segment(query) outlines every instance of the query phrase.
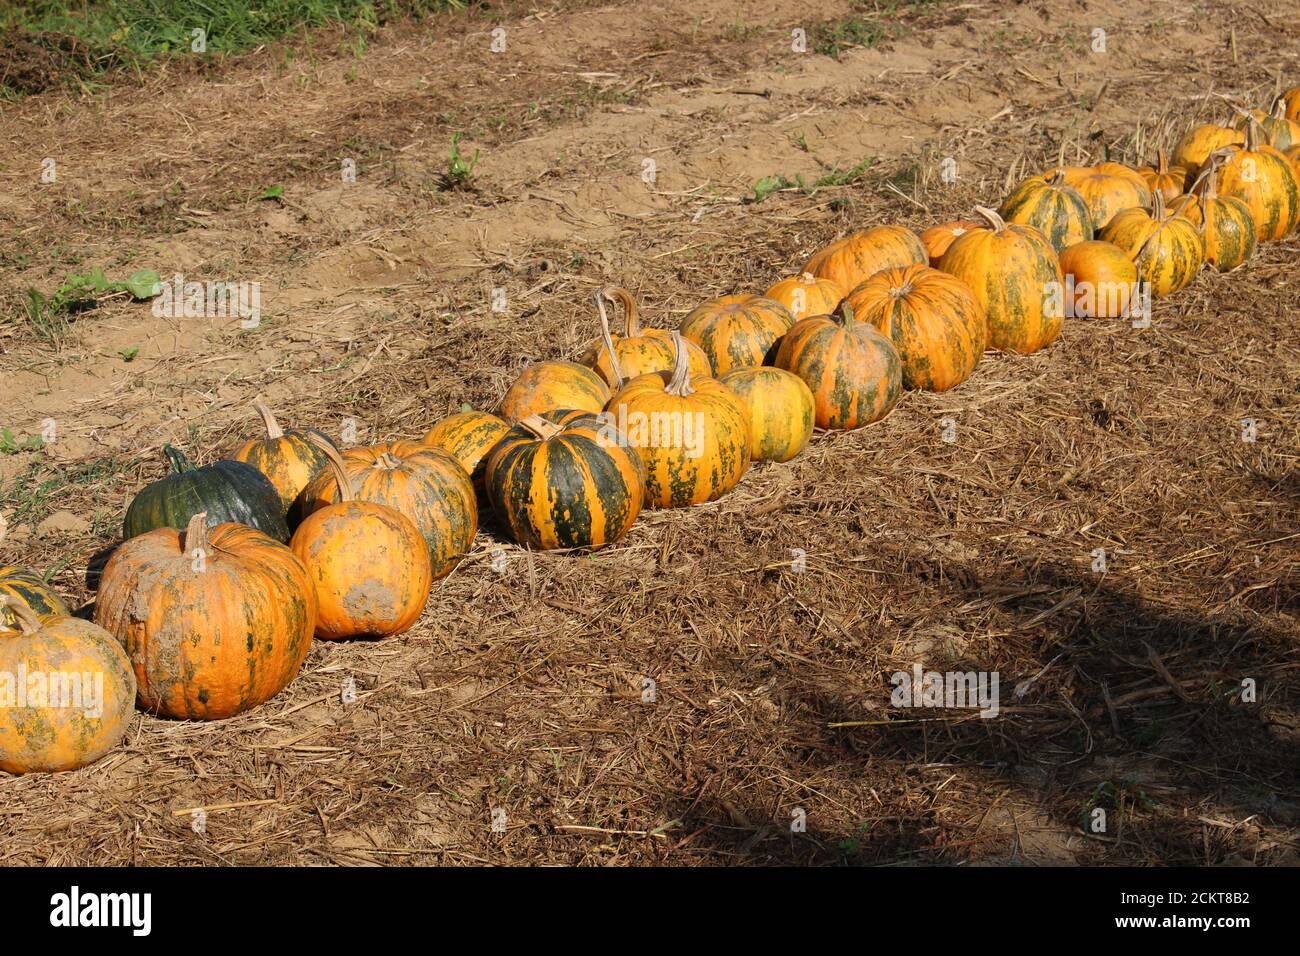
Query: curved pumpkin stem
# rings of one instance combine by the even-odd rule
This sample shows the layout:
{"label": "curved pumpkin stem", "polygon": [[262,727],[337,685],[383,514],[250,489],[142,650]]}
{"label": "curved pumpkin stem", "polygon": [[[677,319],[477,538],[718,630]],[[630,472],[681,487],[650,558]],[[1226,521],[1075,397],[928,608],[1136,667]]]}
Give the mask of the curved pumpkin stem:
{"label": "curved pumpkin stem", "polygon": [[180,450],[169,444],[164,444],[162,451],[165,458],[175,473],[178,474],[194,470],[194,466]]}
{"label": "curved pumpkin stem", "polygon": [[531,415],[517,423],[534,435],[538,439],[544,441],[554,437],[563,431],[563,427],[546,419],[540,415]]}
{"label": "curved pumpkin stem", "polygon": [[253,400],[253,406],[263,421],[268,440],[275,440],[284,436],[284,432],[269,407],[259,400]]}
{"label": "curved pumpkin stem", "polygon": [[982,206],[975,206],[975,212],[988,222],[991,228],[996,234],[1005,231],[1007,227],[1006,223],[1000,215],[994,210],[990,208]]}
{"label": "curved pumpkin stem", "polygon": [[8,608],[17,619],[20,631],[25,634],[31,634],[41,630],[44,626],[39,617],[25,601],[17,597],[6,595],[0,595],[0,608]]}
{"label": "curved pumpkin stem", "polygon": [[624,312],[624,333],[626,337],[634,337],[640,335],[641,331],[639,311],[635,300],[631,293],[623,287],[613,286],[607,286],[601,290],[601,294],[610,301],[619,303],[622,307]]}
{"label": "curved pumpkin stem", "polygon": [[184,534],[184,547],[186,555],[192,555],[195,550],[201,551],[206,557],[209,547],[207,535],[207,512],[202,512],[194,515],[189,519]]}
{"label": "curved pumpkin stem", "polygon": [[336,447],[309,431],[307,435],[309,441],[319,449],[325,455],[339,491],[339,502],[353,501],[354,492],[344,459]]}
{"label": "curved pumpkin stem", "polygon": [[615,378],[614,387],[615,392],[623,387],[624,380],[617,354],[617,348],[612,336],[609,320],[605,305],[608,289],[603,289],[595,292],[595,299],[600,318],[604,347],[610,359],[611,367]]}
{"label": "curved pumpkin stem", "polygon": [[674,363],[671,376],[665,390],[669,394],[684,397],[694,393],[690,383],[690,364],[686,341],[679,331],[674,330],[672,334],[672,340],[674,351]]}

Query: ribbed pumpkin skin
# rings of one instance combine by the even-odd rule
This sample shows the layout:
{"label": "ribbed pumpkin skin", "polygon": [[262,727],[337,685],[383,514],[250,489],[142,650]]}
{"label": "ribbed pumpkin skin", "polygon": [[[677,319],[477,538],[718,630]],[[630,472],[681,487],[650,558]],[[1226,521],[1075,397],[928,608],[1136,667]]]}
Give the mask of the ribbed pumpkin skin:
{"label": "ribbed pumpkin skin", "polygon": [[566,361],[559,360],[539,362],[524,369],[505,395],[500,408],[500,416],[511,423],[529,416],[557,409],[577,409],[596,413],[602,410],[610,395],[609,387],[599,374],[586,366]]}
{"label": "ribbed pumpkin skin", "polygon": [[197,546],[189,533],[164,527],[127,541],[118,548],[104,568],[95,606],[95,621],[123,643],[135,672],[142,708],[172,718],[214,720],[238,714],[273,698],[295,677],[309,649],[317,615],[317,599],[306,567],[288,548],[251,528],[226,522],[207,532],[201,561],[193,554]]}
{"label": "ribbed pumpkin skin", "polygon": [[235,452],[232,459],[252,465],[270,480],[280,496],[282,510],[292,524],[300,517],[295,506],[302,491],[315,475],[325,467],[327,458],[315,442],[331,443],[328,437],[314,429],[283,431],[268,407],[257,401],[253,405],[262,418],[267,433],[265,438],[248,441]]}
{"label": "ribbed pumpkin skin", "polygon": [[930,260],[926,248],[920,237],[905,227],[893,225],[880,225],[858,232],[828,245],[814,254],[805,265],[802,271],[837,282],[844,290],[851,290],[876,272],[886,268],[903,267],[913,264],[925,264]]}
{"label": "ribbed pumpkin skin", "polygon": [[794,322],[790,313],[778,302],[757,295],[737,294],[722,297],[699,306],[684,319],[680,329],[682,336],[699,346],[708,358],[713,374],[720,375],[735,368],[760,366],[773,351],[774,346]]}
{"label": "ribbed pumpkin skin", "polygon": [[1092,240],[1069,247],[1060,254],[1060,265],[1068,283],[1074,287],[1072,315],[1089,318],[1117,318],[1127,313],[1136,290],[1137,268],[1125,252],[1110,242]]}
{"label": "ribbed pumpkin skin", "polygon": [[562,430],[555,436],[542,440],[522,423],[514,426],[492,451],[487,461],[485,483],[492,508],[516,541],[527,547],[541,550],[597,547],[616,541],[632,526],[642,507],[645,495],[644,467],[637,451],[619,442],[615,427],[604,418],[584,411],[558,410],[539,416]]}
{"label": "ribbed pumpkin skin", "polygon": [[1142,177],[1134,170],[1115,162],[1104,162],[1092,167],[1061,167],[1061,173],[1066,183],[1074,188],[1083,198],[1088,208],[1095,229],[1098,233],[1122,210],[1135,207],[1151,208],[1151,192]]}
{"label": "ribbed pumpkin skin", "polygon": [[[839,305],[847,291],[834,280],[816,277],[807,272],[798,276],[788,277],[777,282],[764,293],[764,297],[777,302],[784,306],[795,321],[810,315],[829,314]],[[697,374],[692,365],[692,372]]]}
{"label": "ribbed pumpkin skin", "polygon": [[[355,497],[360,500],[386,505],[409,518],[419,530],[428,547],[433,576],[435,580],[449,573],[471,546],[477,530],[477,501],[470,476],[450,453],[419,442],[397,441],[392,443],[345,450],[342,455]],[[328,468],[304,491],[304,513],[308,514],[338,502],[338,483]]]}
{"label": "ribbed pumpkin skin", "polygon": [[[70,616],[70,612],[58,594],[35,573],[12,566],[0,566],[0,598],[7,598],[24,603],[42,620]],[[13,610],[0,602],[0,633],[19,629],[18,618]]]}
{"label": "ribbed pumpkin skin", "polygon": [[[597,301],[603,323],[607,321],[604,302],[619,302],[624,310],[625,322],[624,334],[620,336],[611,332],[609,337],[617,359],[617,369],[610,355],[609,345],[602,336],[589,346],[580,360],[582,364],[595,370],[613,390],[621,385],[620,378],[624,381],[641,374],[671,369],[675,359],[671,330],[643,328],[639,320],[639,313],[635,300],[627,290],[610,286],[597,293]],[[692,369],[698,374],[709,374],[711,369],[708,357],[696,344],[687,343],[688,355]]]}
{"label": "ribbed pumpkin skin", "polygon": [[956,239],[973,229],[986,228],[986,223],[973,220],[955,220],[932,226],[921,233],[921,239],[927,253],[928,261],[931,267],[937,267],[938,261]]}
{"label": "ribbed pumpkin skin", "polygon": [[319,602],[315,633],[318,638],[332,640],[356,637],[376,638],[397,635],[407,630],[418,620],[428,598],[432,577],[428,546],[416,525],[403,514],[385,505],[353,499],[327,506],[307,516],[296,531],[289,547],[306,567]]}
{"label": "ribbed pumpkin skin", "polygon": [[[38,631],[5,636],[0,644],[0,679],[0,771],[15,774],[74,770],[97,761],[121,742],[133,716],[137,690],[135,677],[125,651],[112,635],[88,621],[62,616],[46,621]],[[18,681],[23,674],[27,676],[26,706],[17,707]],[[33,699],[32,674],[44,675],[39,699]]]}
{"label": "ribbed pumpkin skin", "polygon": [[1242,148],[1233,151],[1218,170],[1218,191],[1221,196],[1234,196],[1245,202],[1255,222],[1257,238],[1262,242],[1285,238],[1300,222],[1300,185],[1294,168],[1284,155],[1271,147],[1260,146],[1254,150]]}
{"label": "ribbed pumpkin skin", "polygon": [[1171,166],[1168,162],[1165,151],[1159,151],[1156,165],[1152,167],[1143,167],[1138,170],[1153,196],[1158,191],[1168,203],[1182,194],[1189,184],[1193,170],[1176,164]]}
{"label": "ribbed pumpkin skin", "polygon": [[502,419],[489,413],[469,410],[453,414],[437,422],[423,438],[422,443],[445,451],[453,456],[473,479],[476,487],[480,486],[487,454],[491,449],[510,429],[510,425]]}
{"label": "ribbed pumpkin skin", "polygon": [[1195,225],[1182,216],[1154,215],[1137,208],[1123,211],[1102,231],[1100,238],[1117,246],[1135,261],[1139,275],[1150,284],[1153,297],[1163,297],[1181,289],[1191,282],[1204,262],[1204,244]]}
{"label": "ribbed pumpkin skin", "polygon": [[732,370],[718,380],[736,394],[748,413],[751,460],[788,461],[798,455],[809,443],[815,423],[815,401],[806,383],[793,373],[773,366]]}
{"label": "ribbed pumpkin skin", "polygon": [[808,386],[814,397],[816,425],[821,428],[854,429],[882,419],[899,400],[903,385],[901,362],[897,351],[889,339],[869,323],[859,322],[845,315],[811,317],[796,324],[783,340],[776,359],[777,366],[798,375]]}
{"label": "ribbed pumpkin skin", "polygon": [[846,300],[858,321],[871,323],[895,345],[901,361],[904,388],[942,392],[967,379],[984,354],[988,336],[985,313],[968,284],[950,275],[926,266],[919,265],[879,272],[852,291]]}
{"label": "ribbed pumpkin skin", "polygon": [[1198,170],[1212,152],[1226,146],[1244,144],[1246,138],[1242,132],[1215,124],[1203,124],[1197,126],[1184,135],[1176,147],[1171,158],[1174,164],[1190,170]]}
{"label": "ribbed pumpkin skin", "polygon": [[1079,192],[1065,182],[1062,173],[1060,177],[1048,176],[1030,178],[1019,185],[1007,198],[999,211],[1004,220],[1034,227],[1044,234],[1058,253],[1068,246],[1092,239],[1094,235],[1093,220],[1087,204]]}
{"label": "ribbed pumpkin skin", "polygon": [[1051,288],[1063,290],[1063,279],[1057,254],[1045,236],[1035,228],[1020,224],[1007,224],[1004,228],[973,231],[957,240],[941,259],[939,268],[966,283],[984,309],[988,328],[988,346],[999,350],[1028,354],[1044,348],[1059,336],[1063,323],[1063,310],[1052,307]]}
{"label": "ribbed pumpkin skin", "polygon": [[1196,215],[1194,221],[1199,227],[1204,246],[1205,261],[1222,273],[1237,268],[1254,255],[1258,242],[1256,226],[1249,207],[1242,199],[1232,196],[1222,196],[1217,194],[1217,174],[1211,173],[1205,182],[1205,191],[1195,205]]}
{"label": "ribbed pumpkin skin", "polygon": [[183,528],[194,514],[207,512],[209,528],[225,522],[235,522],[255,528],[281,542],[288,541],[289,534],[280,494],[270,480],[252,465],[240,461],[222,460],[196,469],[177,449],[165,445],[164,452],[173,467],[173,473],[148,485],[137,494],[128,507],[124,520],[123,536],[128,539],[160,527]]}

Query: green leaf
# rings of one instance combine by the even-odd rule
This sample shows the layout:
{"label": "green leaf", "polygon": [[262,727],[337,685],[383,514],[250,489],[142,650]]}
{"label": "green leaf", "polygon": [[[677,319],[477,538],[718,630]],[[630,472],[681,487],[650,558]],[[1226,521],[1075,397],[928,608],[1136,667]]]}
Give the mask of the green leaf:
{"label": "green leaf", "polygon": [[271,186],[264,191],[261,195],[257,197],[259,200],[276,199],[283,199],[284,189],[283,185],[277,184]]}
{"label": "green leaf", "polygon": [[132,346],[119,351],[118,354],[122,359],[123,361],[128,363],[134,360],[139,351],[139,347]]}
{"label": "green leaf", "polygon": [[137,300],[151,299],[161,293],[160,275],[153,269],[144,269],[134,273],[125,280],[118,284],[132,295]]}

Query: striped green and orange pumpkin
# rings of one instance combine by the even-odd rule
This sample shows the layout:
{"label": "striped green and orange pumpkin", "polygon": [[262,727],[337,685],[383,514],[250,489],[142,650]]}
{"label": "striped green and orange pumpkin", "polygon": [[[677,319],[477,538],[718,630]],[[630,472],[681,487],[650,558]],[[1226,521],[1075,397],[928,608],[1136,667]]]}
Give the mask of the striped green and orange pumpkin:
{"label": "striped green and orange pumpkin", "polygon": [[645,500],[645,471],[639,453],[627,444],[617,426],[607,416],[572,410],[558,410],[525,419],[512,427],[487,458],[485,482],[489,499],[495,514],[517,542],[527,547],[544,550],[599,547],[620,539],[634,523]]}
{"label": "striped green and orange pumpkin", "polygon": [[1286,116],[1287,104],[1283,95],[1274,100],[1271,110],[1261,110],[1240,111],[1241,115],[1233,126],[1244,133],[1248,125],[1258,125],[1259,141],[1283,152],[1293,145],[1300,144],[1300,123]]}
{"label": "striped green and orange pumpkin", "polygon": [[782,279],[772,286],[762,295],[785,306],[795,322],[807,316],[833,312],[847,291],[834,280],[816,277],[804,271],[801,275]]}
{"label": "striped green and orange pumpkin", "polygon": [[[626,289],[611,286],[599,290],[595,296],[602,329],[602,337],[591,344],[582,357],[581,363],[595,370],[614,391],[626,380],[649,372],[670,370],[674,361],[671,330],[642,327],[636,302]],[[605,306],[606,301],[623,305],[625,321],[624,335],[620,336],[612,334]],[[688,353],[693,371],[697,374],[709,374],[711,370],[709,358],[699,346],[689,342]]]}
{"label": "striped green and orange pumpkin", "polygon": [[1248,127],[1246,145],[1239,147],[1229,147],[1211,157],[1209,163],[1218,163],[1218,194],[1237,197],[1246,203],[1255,222],[1257,238],[1261,241],[1279,240],[1292,232],[1300,221],[1300,185],[1295,168],[1284,154],[1269,146],[1258,144],[1256,125]]}
{"label": "striped green and orange pumpkin", "polygon": [[1172,214],[1165,209],[1163,197],[1158,193],[1154,198],[1154,208],[1151,212],[1138,208],[1125,209],[1102,231],[1100,238],[1117,246],[1134,261],[1140,278],[1149,284],[1154,297],[1163,297],[1181,289],[1190,283],[1204,263],[1204,244],[1194,223],[1182,215]]}
{"label": "striped green and orange pumpkin", "polygon": [[7,606],[0,603],[0,632],[19,630],[19,612],[13,610],[13,605],[21,604],[30,609],[42,620],[70,616],[70,611],[57,593],[38,575],[33,572],[10,566],[0,566],[0,597],[13,602]]}
{"label": "striped green and orange pumpkin", "polygon": [[1032,177],[1019,185],[1004,202],[998,214],[1007,222],[1024,224],[1036,228],[1046,236],[1058,253],[1066,247],[1094,238],[1094,226],[1087,204],[1079,192],[1065,182],[1064,173],[1059,169],[1047,176]]}
{"label": "striped green and orange pumpkin", "polygon": [[477,411],[466,405],[461,412],[450,415],[436,423],[423,437],[422,443],[450,453],[472,477],[476,488],[481,487],[484,463],[490,450],[509,430],[509,424],[502,419],[489,413]]}
{"label": "striped green and orange pumpkin", "polygon": [[1060,254],[1059,260],[1069,293],[1069,306],[1068,315],[1089,318],[1116,318],[1127,315],[1137,289],[1137,268],[1127,254],[1112,243],[1100,240],[1092,240],[1069,247]]}
{"label": "striped green and orange pumpkin", "polygon": [[986,224],[981,221],[971,220],[954,220],[935,225],[922,232],[920,237],[926,250],[929,265],[936,268],[939,260],[956,239],[974,229],[986,228]]}
{"label": "striped green and orange pumpkin", "polygon": [[1238,267],[1255,254],[1258,240],[1255,223],[1249,207],[1242,199],[1232,196],[1221,196],[1218,192],[1218,170],[1211,165],[1198,187],[1198,197],[1183,207],[1183,214],[1198,226],[1204,243],[1205,261],[1221,272],[1227,272]]}
{"label": "striped green and orange pumpkin", "polygon": [[1227,146],[1244,144],[1245,136],[1243,132],[1217,124],[1203,124],[1195,127],[1183,136],[1175,148],[1172,158],[1174,164],[1189,170],[1199,170],[1213,152]]}
{"label": "striped green and orange pumpkin", "polygon": [[750,460],[788,461],[800,453],[810,441],[815,422],[815,401],[806,383],[796,375],[783,369],[765,366],[731,370],[719,380],[736,394],[747,410],[750,433]]}
{"label": "striped green and orange pumpkin", "polygon": [[734,368],[762,365],[771,355],[777,342],[793,323],[792,317],[784,306],[773,300],[750,294],[735,294],[721,297],[698,306],[682,322],[680,331],[684,338],[700,347],[708,358],[714,375],[720,375]]}
{"label": "striped green and orange pumpkin", "polygon": [[1060,335],[1064,316],[1064,280],[1056,252],[1046,237],[1036,228],[1021,224],[1008,224],[992,209],[976,207],[990,228],[970,232],[953,243],[940,261],[939,268],[965,282],[972,290],[986,313],[989,347],[1010,352],[1031,353],[1046,347]]}
{"label": "striped green and orange pumpkin", "polygon": [[608,385],[598,373],[581,364],[562,360],[536,362],[525,368],[508,390],[499,408],[500,416],[510,422],[555,409],[575,409],[598,413],[608,400],[610,393]]}
{"label": "striped green and orange pumpkin", "polygon": [[904,227],[896,225],[880,225],[863,230],[831,243],[814,253],[801,270],[821,278],[831,279],[847,291],[852,289],[881,269],[928,263],[929,257],[925,245],[917,234]]}
{"label": "striped green and orange pumpkin", "polygon": [[815,423],[819,428],[854,429],[882,419],[897,404],[903,389],[902,365],[897,350],[889,339],[871,324],[855,320],[851,306],[845,302],[837,315],[809,317],[796,324],[783,341],[777,355],[776,365],[797,375],[807,384],[814,397]]}
{"label": "striped green and orange pumpkin", "polygon": [[323,433],[314,429],[293,429],[286,431],[281,427],[269,407],[259,401],[254,401],[252,405],[262,420],[267,437],[248,441],[235,452],[232,459],[250,464],[268,478],[280,496],[283,509],[291,525],[301,518],[298,500],[304,488],[325,467],[327,459],[313,439],[331,442]]}
{"label": "striped green and orange pumpkin", "polygon": [[942,392],[967,379],[982,357],[988,338],[985,311],[966,282],[922,264],[904,268],[881,271],[858,286],[845,300],[858,321],[872,324],[889,338],[899,353],[904,388]]}
{"label": "striped green and orange pumpkin", "polygon": [[1093,167],[1059,167],[1064,181],[1075,189],[1085,201],[1095,230],[1099,232],[1122,210],[1135,207],[1150,208],[1152,200],[1150,190],[1141,175],[1131,168],[1115,162],[1103,162]]}

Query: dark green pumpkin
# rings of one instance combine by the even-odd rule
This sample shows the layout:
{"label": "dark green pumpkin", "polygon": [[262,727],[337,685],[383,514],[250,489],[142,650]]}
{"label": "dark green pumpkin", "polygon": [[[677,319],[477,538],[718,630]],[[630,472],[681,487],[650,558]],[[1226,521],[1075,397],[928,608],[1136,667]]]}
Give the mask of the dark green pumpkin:
{"label": "dark green pumpkin", "polygon": [[128,507],[124,522],[124,537],[129,539],[160,527],[183,529],[195,514],[206,512],[208,528],[227,522],[235,522],[256,529],[281,542],[288,542],[289,534],[279,494],[272,482],[255,467],[240,461],[223,460],[201,467],[195,468],[180,451],[166,444],[163,451],[173,470],[172,474],[150,484],[140,491]]}

